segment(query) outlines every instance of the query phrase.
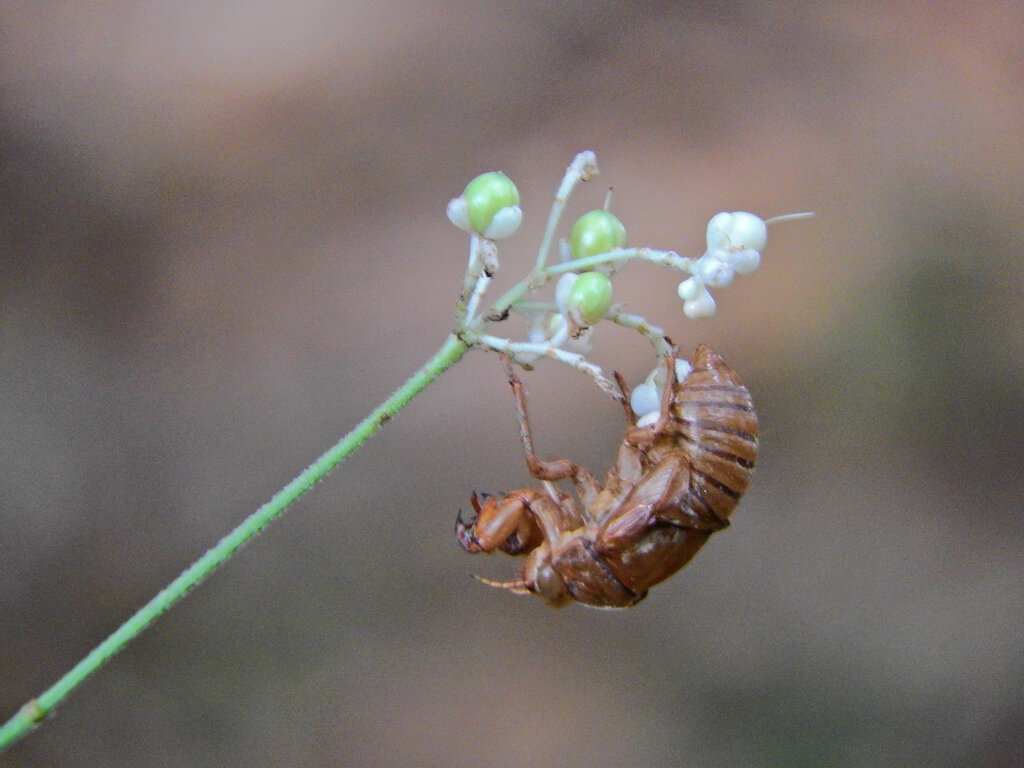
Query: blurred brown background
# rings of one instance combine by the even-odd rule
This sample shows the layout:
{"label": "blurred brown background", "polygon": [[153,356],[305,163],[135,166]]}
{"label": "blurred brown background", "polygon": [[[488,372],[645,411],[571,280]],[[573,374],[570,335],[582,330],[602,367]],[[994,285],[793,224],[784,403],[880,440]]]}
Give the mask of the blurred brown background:
{"label": "blurred brown background", "polygon": [[[510,576],[512,560],[464,556],[451,535],[454,516],[473,490],[506,491],[527,481],[507,386],[494,356],[470,354],[304,500],[71,697],[51,721],[1,758],[9,766],[794,766],[1024,766],[1024,569],[1022,227],[1024,13],[1017,3],[395,3],[379,2],[0,3],[0,718],[43,689],[413,372],[446,337],[468,243],[444,218],[445,204],[478,172],[501,168],[519,183],[526,223],[504,247],[498,287],[510,285],[531,264],[557,182],[577,150],[596,150],[602,175],[575,195],[565,222],[601,204],[609,184],[632,243],[701,254],[707,219],[719,210],[818,211],[816,220],[773,227],[762,269],[719,292],[717,318],[687,321],[668,273],[638,265],[623,274],[617,296],[665,327],[684,349],[707,340],[741,373],[760,407],[764,453],[752,488],[733,520],[686,569],[632,611],[557,610],[476,584],[468,575]],[[621,414],[579,375],[550,364],[526,376],[542,455],[567,455],[603,472],[621,432]],[[638,381],[654,360],[634,337],[612,328],[598,335],[595,359]]]}

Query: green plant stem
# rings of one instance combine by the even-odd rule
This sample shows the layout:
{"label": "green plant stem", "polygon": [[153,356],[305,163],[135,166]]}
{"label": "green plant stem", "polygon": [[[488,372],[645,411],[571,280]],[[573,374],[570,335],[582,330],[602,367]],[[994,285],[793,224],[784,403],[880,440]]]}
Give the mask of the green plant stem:
{"label": "green plant stem", "polygon": [[41,721],[74,689],[233,554],[339,464],[445,370],[462,357],[469,348],[465,341],[453,334],[445,342],[435,355],[400,388],[337,443],[167,586],[50,688],[23,706],[0,730],[0,752],[17,741]]}

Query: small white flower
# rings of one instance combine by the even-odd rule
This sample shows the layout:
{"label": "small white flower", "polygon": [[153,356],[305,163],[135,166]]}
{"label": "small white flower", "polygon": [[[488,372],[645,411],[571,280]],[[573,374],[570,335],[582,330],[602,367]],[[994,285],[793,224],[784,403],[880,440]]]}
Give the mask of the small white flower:
{"label": "small white flower", "polygon": [[707,244],[709,252],[721,248],[731,251],[747,249],[763,252],[767,235],[766,223],[763,219],[749,212],[738,211],[733,213],[722,212],[715,215],[709,222],[707,232]]}
{"label": "small white flower", "polygon": [[732,267],[737,273],[744,274],[748,274],[754,271],[758,268],[762,254],[758,250],[748,249],[743,249],[732,254],[730,261]]}
{"label": "small white flower", "polygon": [[[653,423],[660,411],[662,395],[664,390],[666,379],[666,372],[664,364],[659,362],[648,375],[643,383],[634,388],[631,394],[630,401],[631,407],[638,418],[638,426]],[[675,362],[676,382],[682,381],[691,372],[691,367],[688,361],[677,358]]]}
{"label": "small white flower", "polygon": [[723,287],[729,285],[737,273],[744,274],[752,272],[759,266],[762,250],[766,241],[766,222],[752,213],[740,212],[721,212],[712,217],[707,228],[707,251],[689,267],[692,276],[678,285],[678,294],[684,302],[684,313],[691,318],[709,317],[715,313],[715,302],[707,287]]}
{"label": "small white flower", "polygon": [[660,395],[657,388],[653,382],[646,382],[633,389],[630,399],[630,406],[639,419],[652,412],[658,413],[660,409]]}
{"label": "small white flower", "polygon": [[680,283],[677,290],[679,297],[685,301],[692,300],[700,296],[704,289],[702,281],[696,277],[692,277]]}
{"label": "small white flower", "polygon": [[732,280],[735,272],[730,253],[721,249],[706,253],[700,258],[695,266],[695,275],[703,284],[718,287],[727,286]]}
{"label": "small white flower", "polygon": [[715,312],[715,302],[702,281],[699,277],[695,276],[680,283],[677,290],[679,296],[684,302],[684,314],[691,318],[700,318],[712,316]]}
{"label": "small white flower", "polygon": [[691,299],[683,295],[682,286],[691,281],[687,281],[680,285],[680,297],[684,299],[684,314],[688,317],[695,319],[709,317],[714,315],[716,307],[714,299],[704,286],[701,284],[698,292]]}

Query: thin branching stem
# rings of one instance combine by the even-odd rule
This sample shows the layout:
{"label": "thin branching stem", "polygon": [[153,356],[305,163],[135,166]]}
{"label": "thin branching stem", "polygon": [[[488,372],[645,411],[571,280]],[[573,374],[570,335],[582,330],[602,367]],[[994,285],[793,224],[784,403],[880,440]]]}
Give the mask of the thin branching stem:
{"label": "thin branching stem", "polygon": [[51,687],[22,707],[0,730],[0,752],[17,741],[39,723],[76,688],[169,608],[176,603],[234,553],[329,473],[469,349],[465,341],[453,334],[421,369],[337,443],[175,579]]}
{"label": "thin branching stem", "polygon": [[598,171],[595,154],[589,150],[578,153],[567,169],[556,195],[538,253],[535,268],[539,270],[543,269],[546,262],[548,253],[560,218],[569,196],[577,184],[581,181],[587,181],[597,175]]}

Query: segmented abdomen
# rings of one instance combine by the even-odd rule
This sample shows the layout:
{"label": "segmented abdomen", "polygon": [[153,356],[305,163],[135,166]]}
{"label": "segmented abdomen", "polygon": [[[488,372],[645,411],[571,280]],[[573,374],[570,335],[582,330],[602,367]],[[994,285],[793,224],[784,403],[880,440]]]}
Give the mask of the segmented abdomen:
{"label": "segmented abdomen", "polygon": [[689,507],[702,518],[725,522],[749,484],[758,448],[758,421],[751,396],[734,371],[708,346],[700,344],[691,359],[692,370],[676,387],[672,409],[677,443],[689,456],[691,473]]}

